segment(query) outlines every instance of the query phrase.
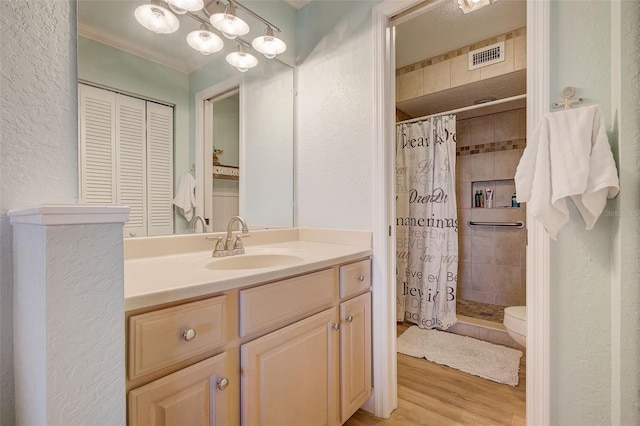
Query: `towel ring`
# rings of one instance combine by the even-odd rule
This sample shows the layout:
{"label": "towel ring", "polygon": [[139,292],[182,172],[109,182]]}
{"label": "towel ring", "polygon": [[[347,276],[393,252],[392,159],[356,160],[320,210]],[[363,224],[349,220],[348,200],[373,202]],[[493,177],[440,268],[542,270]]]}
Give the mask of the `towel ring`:
{"label": "towel ring", "polygon": [[583,102],[583,98],[574,99],[575,93],[575,88],[570,86],[563,88],[560,94],[562,101],[551,104],[553,108],[564,108],[565,110],[570,109],[573,104],[579,103]]}

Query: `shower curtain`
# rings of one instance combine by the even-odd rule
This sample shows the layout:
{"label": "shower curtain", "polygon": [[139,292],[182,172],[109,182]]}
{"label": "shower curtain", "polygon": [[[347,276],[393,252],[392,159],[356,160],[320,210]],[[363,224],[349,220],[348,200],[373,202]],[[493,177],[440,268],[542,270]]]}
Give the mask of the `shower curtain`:
{"label": "shower curtain", "polygon": [[421,328],[446,329],[456,323],[456,292],[458,257],[458,224],[455,189],[456,133],[456,117],[452,115],[428,117],[418,122],[397,125],[396,150],[396,261],[397,319],[417,324]]}

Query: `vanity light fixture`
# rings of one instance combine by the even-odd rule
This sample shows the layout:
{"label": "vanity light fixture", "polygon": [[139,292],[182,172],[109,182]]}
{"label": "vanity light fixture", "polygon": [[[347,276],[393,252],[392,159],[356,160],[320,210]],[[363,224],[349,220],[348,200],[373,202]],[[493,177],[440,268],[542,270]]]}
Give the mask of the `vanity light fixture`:
{"label": "vanity light fixture", "polygon": [[204,24],[202,24],[199,30],[193,31],[188,34],[187,39],[188,45],[205,56],[219,51],[223,48],[224,44],[221,38],[214,33],[208,30]]}
{"label": "vanity light fixture", "polygon": [[[257,65],[258,61],[254,56],[246,52],[245,48],[252,48],[261,53],[267,58],[272,59],[286,50],[286,43],[273,34],[281,32],[279,28],[235,0],[226,0],[226,4],[219,0],[151,0],[150,4],[145,4],[138,7],[135,12],[135,16],[138,22],[146,28],[158,34],[167,34],[177,31],[180,25],[178,18],[174,13],[188,17],[200,23],[199,30],[191,31],[187,37],[187,44],[205,56],[220,51],[224,46],[222,39],[215,33],[218,32],[228,39],[236,39],[239,43],[238,50],[227,55],[227,62],[236,67],[239,71],[244,72]],[[249,25],[236,15],[236,9],[240,9],[266,25],[264,35],[254,39],[252,43],[239,37],[250,32]],[[489,0],[458,0],[462,1],[491,1]]]}
{"label": "vanity light fixture", "polygon": [[178,14],[185,14],[188,12],[195,12],[201,10],[204,6],[204,0],[165,0],[169,6],[172,11]]}
{"label": "vanity light fixture", "polygon": [[458,0],[458,4],[463,13],[467,14],[483,7],[491,4],[498,0]]}
{"label": "vanity light fixture", "polygon": [[268,26],[265,30],[265,36],[257,37],[253,40],[252,45],[254,49],[263,54],[266,58],[271,59],[277,55],[283,53],[286,49],[286,45],[283,41],[278,38],[274,36],[273,28]]}
{"label": "vanity light fixture", "polygon": [[238,50],[227,55],[226,60],[229,64],[237,68],[241,72],[245,72],[254,67],[258,64],[258,60],[254,56],[249,53],[245,52],[243,45],[239,43]]}
{"label": "vanity light fixture", "polygon": [[163,7],[159,0],[152,0],[150,3],[139,6],[135,11],[136,20],[144,27],[158,34],[168,34],[177,31],[180,25],[179,21],[176,16],[167,9]]}
{"label": "vanity light fixture", "polygon": [[227,39],[234,39],[238,36],[244,35],[248,33],[250,29],[248,24],[243,20],[237,17],[234,4],[230,1],[226,6],[224,13],[216,13],[210,16],[210,23],[223,34]]}

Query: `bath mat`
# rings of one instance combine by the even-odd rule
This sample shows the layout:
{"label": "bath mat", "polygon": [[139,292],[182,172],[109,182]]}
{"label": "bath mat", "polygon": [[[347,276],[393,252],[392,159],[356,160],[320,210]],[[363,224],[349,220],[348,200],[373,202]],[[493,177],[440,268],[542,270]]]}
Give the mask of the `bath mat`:
{"label": "bath mat", "polygon": [[467,373],[500,383],[514,386],[518,385],[520,360],[523,355],[521,351],[505,347],[469,337],[436,330],[421,329],[416,326],[412,326],[397,339],[397,352],[419,358],[425,358],[430,361],[451,367]]}

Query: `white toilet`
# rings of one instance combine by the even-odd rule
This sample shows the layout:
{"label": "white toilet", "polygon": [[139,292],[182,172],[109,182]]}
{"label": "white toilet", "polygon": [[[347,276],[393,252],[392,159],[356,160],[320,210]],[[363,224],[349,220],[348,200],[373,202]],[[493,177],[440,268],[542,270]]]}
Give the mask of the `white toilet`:
{"label": "white toilet", "polygon": [[508,333],[516,342],[526,348],[527,321],[526,316],[526,306],[512,306],[504,309],[504,318],[503,323],[506,328]]}

